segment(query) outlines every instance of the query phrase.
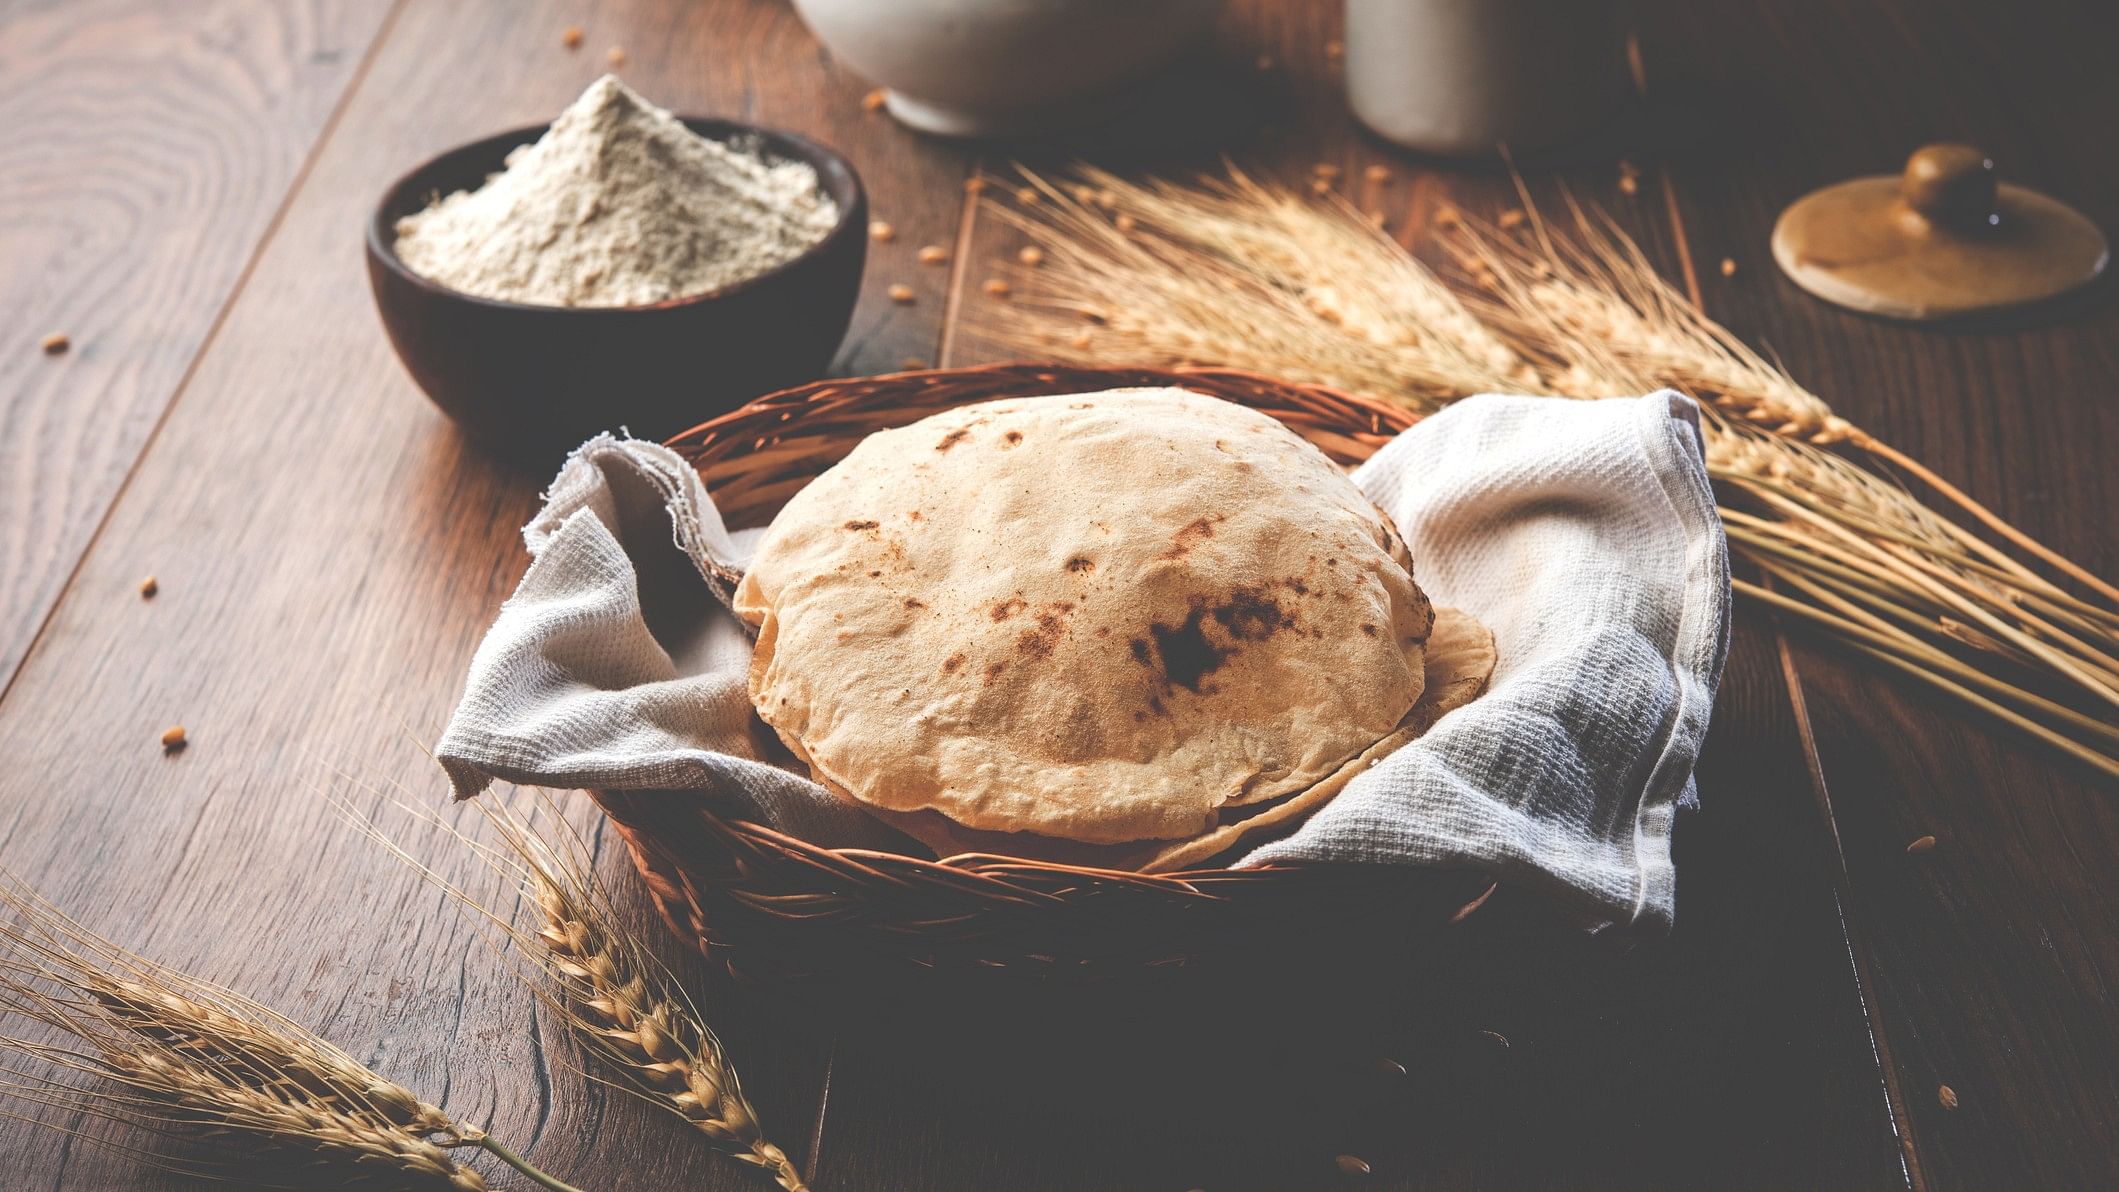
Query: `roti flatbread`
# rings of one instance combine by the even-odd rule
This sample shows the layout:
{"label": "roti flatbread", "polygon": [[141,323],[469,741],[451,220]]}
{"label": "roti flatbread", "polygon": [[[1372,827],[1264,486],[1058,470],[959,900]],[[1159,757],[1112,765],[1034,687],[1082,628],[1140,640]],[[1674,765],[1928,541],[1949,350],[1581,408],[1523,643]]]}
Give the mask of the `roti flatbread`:
{"label": "roti flatbread", "polygon": [[1485,691],[1498,661],[1493,635],[1483,624],[1459,609],[1437,609],[1434,628],[1426,646],[1424,694],[1394,732],[1346,762],[1313,787],[1263,806],[1226,809],[1219,824],[1185,841],[1096,845],[1019,833],[976,832],[962,828],[935,812],[880,813],[885,822],[926,845],[941,859],[972,853],[1015,857],[1099,869],[1145,872],[1169,872],[1193,867],[1233,849],[1286,833],[1340,792],[1348,782],[1382,758],[1425,734],[1447,713],[1472,702]]}
{"label": "roti flatbread", "polygon": [[872,436],[793,499],[772,524],[735,596],[738,613],[759,628],[750,681],[757,711],[825,783],[870,807],[892,812],[932,811],[963,828],[1102,844],[1191,838],[1211,826],[1220,810],[1306,791],[1396,729],[1421,694],[1432,615],[1395,528],[1324,455],[1267,415],[1183,390],[1125,390],[974,404]]}

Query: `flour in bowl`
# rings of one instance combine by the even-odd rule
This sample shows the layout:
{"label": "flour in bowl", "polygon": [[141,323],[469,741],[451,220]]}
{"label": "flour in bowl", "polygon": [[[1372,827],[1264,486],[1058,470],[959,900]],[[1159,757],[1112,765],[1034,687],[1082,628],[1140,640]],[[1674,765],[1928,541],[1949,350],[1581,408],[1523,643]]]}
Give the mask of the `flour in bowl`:
{"label": "flour in bowl", "polygon": [[562,113],[540,140],[510,152],[505,167],[476,190],[451,194],[397,223],[396,254],[414,273],[467,294],[522,303],[577,307],[641,305],[704,293],[760,274],[786,262],[824,238],[839,220],[839,210],[809,163],[769,158],[758,145],[706,139],[607,74]]}

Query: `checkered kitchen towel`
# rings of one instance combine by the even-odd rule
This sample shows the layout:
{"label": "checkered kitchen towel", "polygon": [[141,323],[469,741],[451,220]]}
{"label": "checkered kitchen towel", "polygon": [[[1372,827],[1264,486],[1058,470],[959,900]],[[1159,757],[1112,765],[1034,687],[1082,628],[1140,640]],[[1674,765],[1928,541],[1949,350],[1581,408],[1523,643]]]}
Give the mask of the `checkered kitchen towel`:
{"label": "checkered kitchen towel", "polygon": [[[1353,474],[1357,484],[1395,519],[1415,558],[1418,581],[1437,604],[1466,608],[1495,631],[1500,659],[1489,692],[1358,777],[1291,835],[1253,850],[1238,865],[1295,859],[1482,868],[1505,882],[1544,889],[1588,925],[1666,930],[1674,917],[1673,814],[1693,797],[1692,772],[1727,649],[1730,593],[1724,541],[1705,473],[1697,407],[1668,391],[1640,398],[1593,401],[1497,396],[1464,399],[1399,436]],[[559,787],[710,792],[735,811],[821,845],[891,849],[918,848],[802,776],[767,764],[747,693],[748,638],[708,592],[726,595],[706,578],[740,568],[758,532],[729,532],[688,464],[656,443],[600,436],[571,456],[524,535],[534,561],[473,657],[465,694],[435,751],[461,798],[497,779]]]}

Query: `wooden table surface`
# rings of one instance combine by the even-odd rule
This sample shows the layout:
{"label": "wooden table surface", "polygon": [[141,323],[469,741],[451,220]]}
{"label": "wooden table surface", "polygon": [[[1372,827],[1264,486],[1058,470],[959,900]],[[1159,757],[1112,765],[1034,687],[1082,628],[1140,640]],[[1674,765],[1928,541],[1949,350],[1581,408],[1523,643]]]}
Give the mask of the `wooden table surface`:
{"label": "wooden table surface", "polygon": [[[670,1122],[583,1079],[540,1031],[529,997],[442,898],[339,821],[327,794],[377,806],[387,791],[439,806],[444,786],[427,758],[478,636],[526,564],[517,535],[546,476],[500,466],[464,445],[398,368],[375,320],[360,263],[360,226],[385,181],[439,149],[556,113],[623,47],[628,80],[671,108],[749,118],[809,134],[849,153],[898,238],[875,249],[840,372],[980,359],[955,329],[977,310],[984,268],[1019,242],[966,204],[961,180],[1006,156],[920,138],[860,106],[866,83],[834,64],[778,0],[6,0],[0,7],[0,588],[0,863],[122,943],[265,1000],[589,1188],[760,1187]],[[1506,897],[1425,958],[1427,976],[1341,1081],[1271,1090],[1249,1120],[1201,1123],[1182,1106],[1127,1119],[1013,1110],[1006,1095],[968,1105],[945,1074],[884,1063],[756,997],[714,1011],[769,1128],[825,1190],[1332,1187],[1334,1154],[1362,1155],[1378,1188],[2114,1188],[2119,1177],[2119,792],[1923,697],[1909,695],[1744,611],[1700,776],[1703,809],[1680,827],[1677,932],[1636,949],[1578,936]],[[1812,302],[1775,273],[1765,243],[1778,208],[1815,184],[1892,168],[1918,142],[1957,137],[1985,145],[2008,171],[2119,229],[2119,81],[2099,0],[1738,0],[1712,5],[1644,3],[1640,49],[1652,112],[1626,152],[1647,168],[1637,195],[1619,194],[1613,154],[1533,175],[1607,202],[1716,317],[1771,350],[1844,412],[2102,574],[2119,573],[2119,316],[2102,293],[2027,327],[1936,330],[1870,321]],[[1351,128],[1326,46],[1338,34],[1336,4],[1235,2],[1214,52],[1246,78],[1238,118],[1200,123],[1173,142],[1087,150],[1131,165],[1237,158],[1297,178],[1316,160],[1397,171],[1371,199],[1417,250],[1442,202],[1493,213],[1511,200],[1504,175],[1406,158]],[[0,1120],[0,1183],[56,1189],[181,1187],[130,1157]],[[479,881],[462,849],[419,845],[447,873]],[[1382,1054],[1412,1071],[1395,1084],[1362,1076]],[[166,757],[156,735],[181,721],[193,745]],[[914,263],[925,243],[954,247],[946,269]],[[39,352],[46,331],[71,335],[69,354]],[[629,882],[614,841],[604,867]]]}

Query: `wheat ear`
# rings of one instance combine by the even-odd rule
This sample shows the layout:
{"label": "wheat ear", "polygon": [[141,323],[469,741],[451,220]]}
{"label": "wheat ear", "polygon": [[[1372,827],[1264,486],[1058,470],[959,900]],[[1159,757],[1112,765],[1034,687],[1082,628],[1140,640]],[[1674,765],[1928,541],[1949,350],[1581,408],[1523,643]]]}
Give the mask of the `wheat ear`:
{"label": "wheat ear", "polygon": [[1534,353],[1589,367],[1593,361],[1616,370],[1633,385],[1671,385],[1711,403],[1732,419],[1815,445],[1846,445],[1907,474],[2005,540],[2105,598],[2119,603],[2119,588],[2034,539],[1908,455],[1833,412],[1830,405],[1715,321],[1660,274],[1639,247],[1608,216],[1584,206],[1566,195],[1564,227],[1548,225],[1526,198],[1525,235],[1511,236],[1483,221],[1462,219],[1448,242],[1473,275],[1472,302],[1482,319]]}
{"label": "wheat ear", "polygon": [[734,1160],[761,1169],[788,1192],[808,1192],[792,1158],[766,1138],[722,1044],[672,973],[624,926],[593,869],[589,850],[548,800],[535,820],[488,799],[475,805],[501,839],[498,848],[480,843],[432,814],[410,806],[402,809],[464,844],[496,872],[514,881],[539,912],[538,923],[528,928],[490,908],[424,864],[347,803],[340,810],[372,838],[510,941],[527,963],[524,974],[537,996],[620,1084],[654,1106],[680,1118]]}
{"label": "wheat ear", "polygon": [[[162,1166],[201,1175],[227,1174],[242,1154],[277,1160],[299,1171],[325,1166],[354,1182],[411,1183],[474,1192],[488,1187],[477,1173],[456,1163],[450,1151],[467,1146],[486,1148],[553,1192],[574,1191],[506,1151],[487,1136],[369,1069],[335,1046],[255,1002],[159,965],[89,932],[12,878],[0,876],[0,905],[12,918],[0,927],[0,1010],[45,1026],[71,1042],[58,1043],[13,1036],[0,1037],[0,1048],[40,1063],[40,1070],[9,1068],[0,1087],[15,1098],[134,1125],[150,1132],[220,1143],[223,1153],[191,1159],[144,1155]],[[68,1073],[101,1078],[85,1087],[61,1078]]]}

